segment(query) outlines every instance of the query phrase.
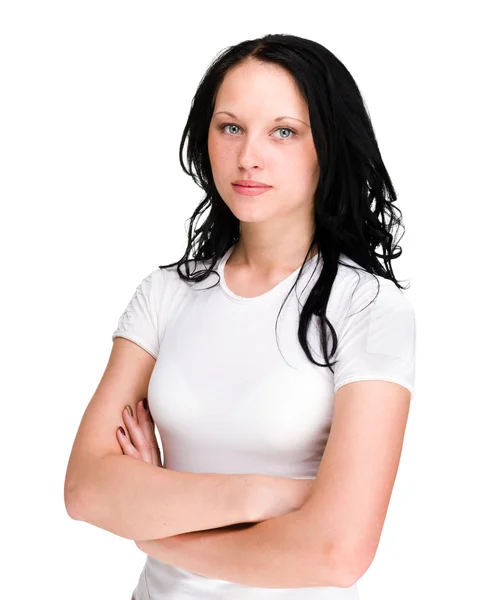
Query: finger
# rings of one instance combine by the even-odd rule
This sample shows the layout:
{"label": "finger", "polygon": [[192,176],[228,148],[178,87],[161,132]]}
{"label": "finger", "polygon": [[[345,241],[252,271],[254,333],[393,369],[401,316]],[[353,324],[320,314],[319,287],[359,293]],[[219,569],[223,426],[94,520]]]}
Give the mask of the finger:
{"label": "finger", "polygon": [[147,399],[143,399],[143,401],[139,402],[137,406],[137,415],[139,424],[145,435],[150,445],[151,450],[152,464],[156,466],[160,466],[162,461],[157,439],[155,433],[155,424],[147,405]]}
{"label": "finger", "polygon": [[117,428],[117,433],[116,433],[118,441],[121,447],[123,452],[127,455],[131,456],[139,460],[142,460],[142,457],[140,453],[133,445],[129,440],[126,434],[121,433],[120,428]]}
{"label": "finger", "polygon": [[151,414],[147,398],[143,398],[142,402],[141,403],[144,410],[147,414],[151,423],[154,425],[154,420]]}
{"label": "finger", "polygon": [[136,414],[137,416],[137,406],[135,412],[131,416],[126,408],[122,410],[122,416],[132,443],[136,448],[136,449],[140,450],[140,446],[143,442],[144,434],[141,429],[137,421]]}
{"label": "finger", "polygon": [[155,434],[154,429],[154,424],[151,419],[149,411],[145,408],[143,400],[137,404],[137,415],[138,423],[142,430],[148,442],[152,445],[157,443]]}
{"label": "finger", "polygon": [[125,408],[122,415],[133,445],[137,451],[138,450],[144,461],[153,464],[152,456],[151,443],[146,437],[145,433],[134,417],[129,415],[127,410]]}

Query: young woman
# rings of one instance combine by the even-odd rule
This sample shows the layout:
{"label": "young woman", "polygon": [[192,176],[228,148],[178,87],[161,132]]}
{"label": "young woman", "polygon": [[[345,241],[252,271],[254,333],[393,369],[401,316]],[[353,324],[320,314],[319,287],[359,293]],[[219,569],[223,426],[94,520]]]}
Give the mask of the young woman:
{"label": "young woman", "polygon": [[[359,598],[356,583],[371,564],[378,545],[397,472],[415,376],[415,312],[392,271],[391,261],[402,253],[394,243],[394,226],[400,224],[394,205],[396,194],[386,169],[361,94],[347,68],[319,43],[291,35],[269,35],[225,49],[208,69],[196,91],[180,145],[181,166],[206,193],[191,218],[186,252],[180,261],[155,269],[141,282],[118,323],[109,365],[82,421],[68,465],[67,504],[70,515],[131,539],[148,555],[133,597],[139,600],[287,598],[343,600]],[[155,423],[161,438],[163,465],[155,434]],[[207,210],[206,220],[195,228],[195,221]],[[187,138],[187,168],[181,153]]]}

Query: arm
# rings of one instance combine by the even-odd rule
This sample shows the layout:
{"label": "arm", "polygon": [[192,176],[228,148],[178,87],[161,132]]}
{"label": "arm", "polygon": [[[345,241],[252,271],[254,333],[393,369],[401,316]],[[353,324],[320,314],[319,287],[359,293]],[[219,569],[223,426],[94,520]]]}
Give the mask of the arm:
{"label": "arm", "polygon": [[265,475],[254,474],[222,474],[178,472],[158,467],[125,455],[110,454],[92,462],[91,474],[74,494],[72,517],[87,522],[125,538],[133,540],[156,539],[194,531],[210,529],[252,520],[255,505]]}
{"label": "arm", "polygon": [[353,581],[345,575],[341,566],[332,560],[331,545],[327,542],[319,542],[314,535],[315,529],[309,526],[309,512],[303,508],[250,526],[243,523],[239,529],[235,526],[212,531],[192,532],[170,538],[137,542],[137,546],[144,552],[158,560],[203,576],[251,586],[273,588],[290,588],[324,586],[350,587]]}

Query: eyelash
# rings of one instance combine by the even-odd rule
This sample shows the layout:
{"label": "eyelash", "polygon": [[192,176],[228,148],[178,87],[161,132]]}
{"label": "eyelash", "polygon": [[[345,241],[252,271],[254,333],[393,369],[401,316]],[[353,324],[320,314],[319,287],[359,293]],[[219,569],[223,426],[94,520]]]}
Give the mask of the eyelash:
{"label": "eyelash", "polygon": [[[288,127],[278,127],[280,128],[276,128],[273,132],[274,134],[274,131],[285,130],[291,131],[296,137],[298,134],[298,132],[292,128]],[[233,123],[223,123],[225,124],[221,124],[218,128],[220,130],[224,133],[224,128],[230,125],[231,125],[235,126],[239,128],[239,126]],[[292,138],[293,136],[292,136],[288,138],[282,138],[278,140],[280,141],[287,141],[287,140]],[[231,135],[233,134],[229,134],[227,135]]]}

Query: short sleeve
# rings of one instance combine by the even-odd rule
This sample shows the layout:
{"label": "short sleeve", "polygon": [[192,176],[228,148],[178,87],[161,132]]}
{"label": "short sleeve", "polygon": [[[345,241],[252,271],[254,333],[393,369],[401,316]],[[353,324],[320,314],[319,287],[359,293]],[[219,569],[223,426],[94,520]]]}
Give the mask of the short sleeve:
{"label": "short sleeve", "polygon": [[[335,358],[338,362],[333,366],[334,374],[334,394],[343,385],[351,382],[371,379],[395,382],[409,389],[411,400],[414,394],[415,368],[416,330],[415,312],[411,303],[393,281],[380,277],[370,275],[371,283],[363,282],[353,294],[351,303],[341,327]],[[380,285],[378,290],[377,279]]]}
{"label": "short sleeve", "polygon": [[162,290],[163,276],[161,269],[157,269],[144,278],[137,287],[125,310],[120,317],[116,328],[112,335],[112,341],[117,337],[122,337],[131,340],[140,346],[156,359],[159,353],[158,314],[160,295]]}

